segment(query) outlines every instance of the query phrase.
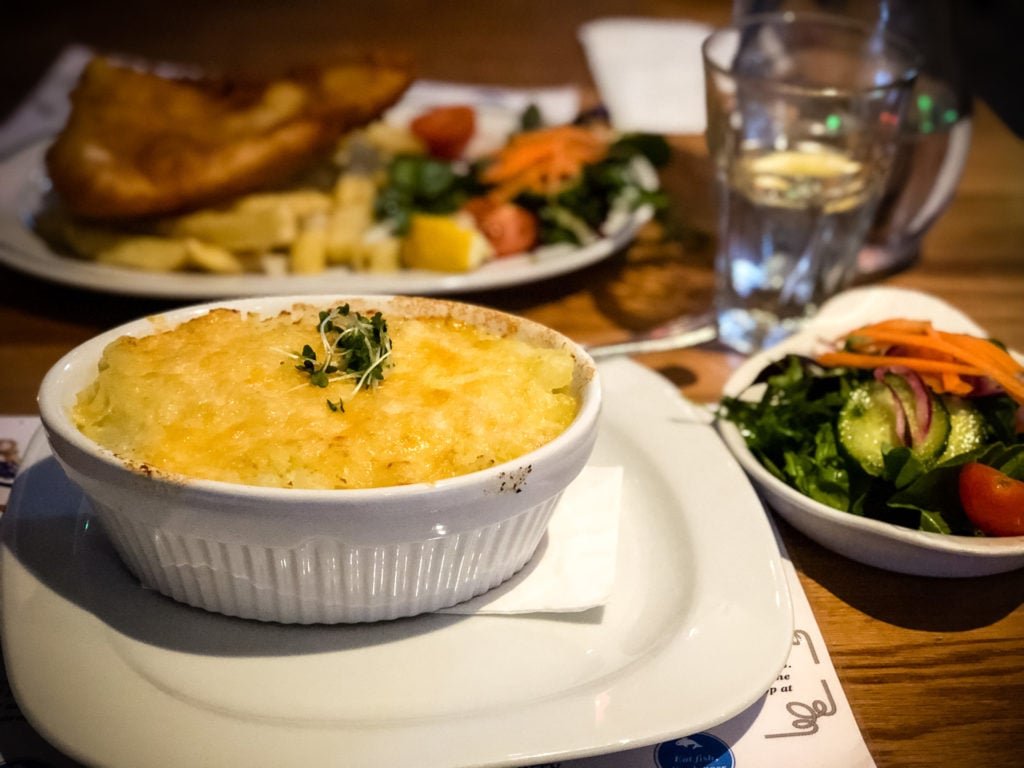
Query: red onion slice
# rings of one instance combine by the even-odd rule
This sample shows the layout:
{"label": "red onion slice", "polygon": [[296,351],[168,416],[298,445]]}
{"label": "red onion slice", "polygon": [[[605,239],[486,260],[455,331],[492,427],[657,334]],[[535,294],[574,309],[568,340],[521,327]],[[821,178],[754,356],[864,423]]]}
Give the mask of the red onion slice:
{"label": "red onion slice", "polygon": [[[932,399],[927,387],[919,375],[914,371],[904,366],[891,366],[875,369],[875,378],[885,383],[885,374],[892,373],[899,376],[907,382],[914,396],[915,428],[910,436],[912,444],[916,445],[922,443],[926,438],[931,426],[932,412]],[[903,403],[891,386],[890,388],[894,398],[898,402],[900,407],[897,411],[897,429],[902,421],[904,426],[901,435],[907,434],[906,415],[903,411]]]}
{"label": "red onion slice", "polygon": [[932,400],[929,390],[919,375],[915,371],[908,370],[900,373],[910,385],[915,397],[915,411],[917,430],[913,437],[915,444],[923,442],[930,430],[932,417]]}
{"label": "red onion slice", "polygon": [[887,387],[889,391],[894,404],[894,412],[896,421],[895,430],[901,446],[906,446],[909,441],[907,418],[902,400],[894,389],[886,379],[886,373],[888,369],[882,368],[875,368],[874,373],[875,379]]}
{"label": "red onion slice", "polygon": [[965,396],[969,397],[984,397],[994,395],[1005,394],[1006,390],[997,382],[986,376],[961,376],[961,378],[969,383],[972,387],[972,391]]}

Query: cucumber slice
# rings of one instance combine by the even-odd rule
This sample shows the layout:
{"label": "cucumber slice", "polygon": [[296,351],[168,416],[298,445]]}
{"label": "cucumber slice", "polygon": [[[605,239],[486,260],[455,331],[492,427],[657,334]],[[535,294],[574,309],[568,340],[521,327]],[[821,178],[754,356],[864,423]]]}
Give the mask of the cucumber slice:
{"label": "cucumber slice", "polygon": [[[877,381],[866,382],[854,389],[839,415],[837,426],[839,440],[847,454],[869,474],[876,476],[884,476],[884,456],[889,450],[905,445],[897,429],[896,403],[893,392],[900,398],[911,436],[919,432],[914,405],[914,394],[909,384],[900,376],[888,374],[884,383]],[[938,397],[929,392],[932,403],[931,424],[922,439],[908,446],[914,456],[927,465],[934,464],[946,447],[950,432],[950,418],[946,407]]]}
{"label": "cucumber slice", "polygon": [[855,461],[870,475],[879,476],[883,474],[883,453],[902,443],[896,429],[893,395],[887,387],[879,382],[868,382],[854,389],[839,414],[837,426],[839,442],[850,457]]}
{"label": "cucumber slice", "polygon": [[978,448],[985,444],[988,439],[987,428],[984,416],[969,402],[962,398],[948,395],[941,398],[950,416],[950,434],[940,460],[945,460]]}
{"label": "cucumber slice", "polygon": [[[928,390],[927,394],[931,402],[931,418],[928,430],[921,439],[915,440],[911,447],[912,453],[927,466],[936,462],[947,445],[951,429],[949,413],[939,396]],[[920,435],[921,428],[916,416],[916,408],[914,390],[904,377],[893,374],[886,374],[884,383],[893,389],[902,402],[908,424],[910,435]]]}

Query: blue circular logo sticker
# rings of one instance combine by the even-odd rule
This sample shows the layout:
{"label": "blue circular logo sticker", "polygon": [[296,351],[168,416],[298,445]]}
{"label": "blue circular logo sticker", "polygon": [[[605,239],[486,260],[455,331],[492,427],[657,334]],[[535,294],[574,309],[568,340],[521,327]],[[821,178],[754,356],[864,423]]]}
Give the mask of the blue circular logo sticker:
{"label": "blue circular logo sticker", "polygon": [[662,743],[655,748],[655,760],[659,768],[736,768],[733,754],[727,744],[707,733],[699,733],[690,736]]}

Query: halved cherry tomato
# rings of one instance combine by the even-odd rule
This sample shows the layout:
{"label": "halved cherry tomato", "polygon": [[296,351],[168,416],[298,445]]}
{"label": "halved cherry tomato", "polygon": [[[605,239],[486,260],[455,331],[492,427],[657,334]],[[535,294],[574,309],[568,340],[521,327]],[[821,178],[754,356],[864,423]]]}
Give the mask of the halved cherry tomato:
{"label": "halved cherry tomato", "polygon": [[959,492],[961,501],[968,518],[983,532],[992,536],[1011,536],[1024,535],[1024,483],[992,467],[975,462],[965,464],[959,475]]}
{"label": "halved cherry tomato", "polygon": [[468,106],[449,106],[435,107],[415,118],[410,124],[410,131],[425,144],[430,154],[441,159],[452,160],[459,157],[474,134],[476,127],[476,115],[474,109]]}
{"label": "halved cherry tomato", "polygon": [[492,245],[497,257],[529,251],[536,243],[538,235],[538,225],[534,215],[521,206],[511,202],[495,203],[484,197],[468,199],[463,208],[472,215],[478,228]]}

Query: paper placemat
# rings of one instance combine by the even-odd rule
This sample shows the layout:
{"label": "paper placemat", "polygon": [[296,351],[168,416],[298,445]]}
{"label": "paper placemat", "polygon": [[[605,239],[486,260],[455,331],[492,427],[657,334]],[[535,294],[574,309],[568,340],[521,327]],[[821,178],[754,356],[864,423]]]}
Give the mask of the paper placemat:
{"label": "paper placemat", "polygon": [[810,605],[783,543],[778,540],[794,609],[794,633],[790,655],[775,682],[761,698],[741,714],[705,731],[642,748],[584,759],[549,764],[533,768],[781,768],[812,766],[818,768],[875,768],[875,763],[866,746],[837,675]]}
{"label": "paper placemat", "polygon": [[[743,713],[701,733],[685,735],[656,745],[600,756],[549,764],[542,768],[678,768],[683,765],[710,768],[786,768],[815,765],[821,768],[874,768],[875,763],[868,752],[797,574],[780,540],[786,574],[792,597],[795,628],[791,653],[777,680],[762,697]],[[79,764],[62,755],[39,736],[21,714],[4,675],[0,679],[0,766],[28,760],[34,768],[77,768]],[[5,507],[10,485],[25,447],[40,424],[35,416],[0,417],[0,510]],[[602,478],[606,488],[615,487],[617,481],[614,471],[603,470],[596,476]]]}

